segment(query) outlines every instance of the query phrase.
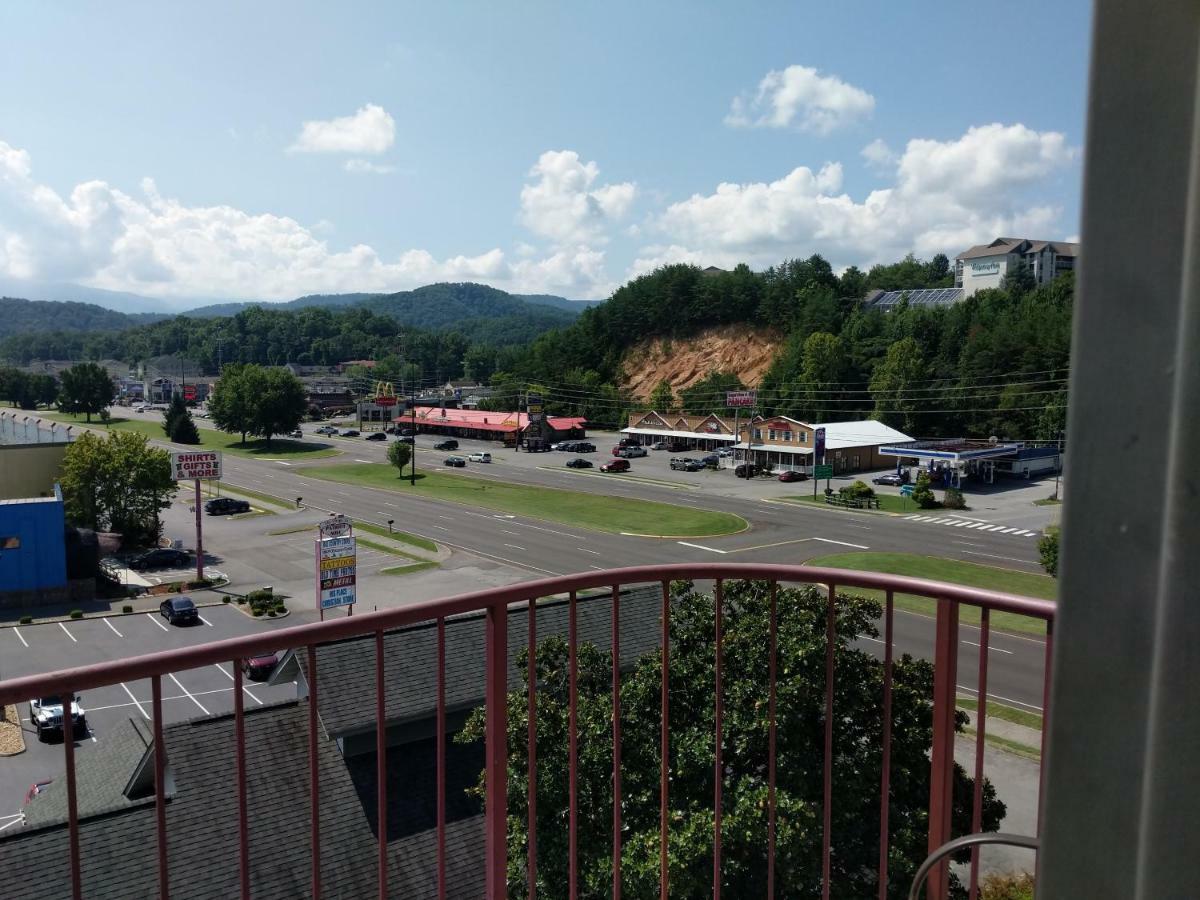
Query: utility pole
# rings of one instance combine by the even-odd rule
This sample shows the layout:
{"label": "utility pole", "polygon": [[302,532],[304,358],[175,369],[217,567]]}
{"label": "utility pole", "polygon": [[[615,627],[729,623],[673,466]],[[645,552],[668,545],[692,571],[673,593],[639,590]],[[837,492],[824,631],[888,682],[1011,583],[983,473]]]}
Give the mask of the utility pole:
{"label": "utility pole", "polygon": [[416,431],[416,396],[414,391],[411,400],[411,416],[410,416],[412,437],[410,463],[410,486],[415,488],[415,477],[416,445],[415,441]]}

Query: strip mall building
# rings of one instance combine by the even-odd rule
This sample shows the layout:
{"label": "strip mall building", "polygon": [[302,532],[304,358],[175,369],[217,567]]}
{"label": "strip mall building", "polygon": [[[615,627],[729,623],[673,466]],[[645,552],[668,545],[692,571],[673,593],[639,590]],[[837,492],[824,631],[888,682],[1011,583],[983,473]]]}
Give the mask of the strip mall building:
{"label": "strip mall building", "polygon": [[754,416],[748,419],[712,414],[704,416],[670,414],[648,411],[630,414],[630,425],[621,431],[641,443],[650,444],[661,441],[681,449],[708,450],[733,447],[737,462],[750,461],[770,471],[794,470],[811,474],[817,429],[825,428],[825,464],[833,465],[835,475],[895,466],[895,459],[879,453],[881,447],[907,444],[914,439],[876,420],[823,423],[808,423],[784,416]]}
{"label": "strip mall building", "polygon": [[395,423],[401,426],[414,427],[417,432],[463,438],[501,441],[507,446],[514,446],[520,441],[523,445],[534,441],[551,442],[561,440],[584,438],[587,419],[580,417],[560,417],[548,416],[530,423],[528,413],[432,407],[416,407],[415,415],[407,414],[395,418]]}

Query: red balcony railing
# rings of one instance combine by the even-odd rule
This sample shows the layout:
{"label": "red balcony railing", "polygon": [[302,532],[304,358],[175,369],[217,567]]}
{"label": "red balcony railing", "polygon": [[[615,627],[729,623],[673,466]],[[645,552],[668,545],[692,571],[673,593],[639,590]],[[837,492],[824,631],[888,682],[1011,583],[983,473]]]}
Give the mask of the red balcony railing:
{"label": "red balcony railing", "polygon": [[[831,893],[832,803],[836,608],[839,588],[872,589],[883,593],[883,690],[879,817],[878,897],[887,898],[895,593],[935,599],[933,729],[927,845],[931,853],[950,841],[960,607],[980,610],[977,730],[972,832],[980,832],[991,612],[1007,612],[1046,622],[1043,715],[1048,715],[1048,690],[1054,606],[1052,602],[897,576],[802,566],[716,563],[626,568],[553,578],[138,657],[0,682],[0,704],[19,703],[33,696],[61,695],[65,704],[80,691],[141,679],[151,680],[159,896],[170,897],[161,679],[172,672],[220,663],[233,663],[236,778],[241,896],[249,899],[251,881],[241,660],[286,648],[304,654],[308,687],[308,761],[311,798],[320,797],[317,645],[336,640],[373,635],[375,639],[376,748],[378,821],[378,897],[389,896],[384,632],[434,620],[437,634],[437,896],[446,896],[446,618],[473,612],[485,613],[486,713],[484,823],[487,897],[507,898],[507,772],[508,621],[514,605],[525,604],[529,609],[528,650],[533,661],[537,642],[535,606],[539,599],[564,594],[569,597],[569,730],[568,891],[575,898],[578,884],[578,782],[576,612],[579,591],[612,587],[612,730],[613,750],[612,897],[621,896],[622,789],[619,630],[621,585],[662,584],[662,756],[659,799],[660,897],[668,897],[668,780],[671,581],[683,579],[715,583],[715,747],[712,882],[713,897],[720,897],[722,865],[723,593],[727,580],[767,581],[771,587],[769,636],[766,883],[768,896],[775,896],[777,712],[776,691],[777,585],[816,584],[827,588],[825,670],[821,893],[827,899]],[[64,739],[71,887],[74,898],[84,897],[73,741]],[[537,823],[537,678],[528,679],[528,822]],[[310,817],[311,897],[321,897],[322,879],[320,803],[312,803]],[[948,862],[933,865],[926,896],[943,899],[948,894]],[[536,895],[538,857],[536,828],[531,828],[527,848],[528,895]],[[974,855],[970,872],[970,896],[976,896],[978,855]]]}

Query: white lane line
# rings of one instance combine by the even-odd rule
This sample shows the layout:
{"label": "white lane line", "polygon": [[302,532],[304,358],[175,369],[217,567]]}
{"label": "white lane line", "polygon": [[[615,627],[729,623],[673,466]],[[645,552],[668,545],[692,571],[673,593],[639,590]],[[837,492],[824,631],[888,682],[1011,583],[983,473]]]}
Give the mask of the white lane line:
{"label": "white lane line", "polygon": [[874,638],[864,635],[858,635],[859,639],[880,644],[885,644],[885,641],[880,639]]}
{"label": "white lane line", "polygon": [[699,549],[719,554],[726,554],[728,551],[683,541],[677,541],[678,544],[696,549]]}
{"label": "white lane line", "polygon": [[202,616],[197,613],[199,619],[202,623],[208,627],[214,627],[211,622],[207,620]]}
{"label": "white lane line", "polygon": [[115,628],[111,623],[107,617],[102,617],[102,621],[119,637],[123,637],[122,633]]}
{"label": "white lane line", "polygon": [[194,695],[189,692],[186,688],[177,678],[173,673],[168,673],[170,677],[184,693],[189,698],[195,703],[206,716],[210,715],[209,711],[204,707]]}
{"label": "white lane line", "polygon": [[437,517],[444,520],[452,520],[452,517],[441,515]]}
{"label": "white lane line", "polygon": [[[999,695],[988,693],[988,698],[1019,706],[1041,713],[1043,712],[1043,708],[1032,704]],[[972,696],[976,696],[978,692],[977,688],[973,688],[958,684],[956,688]]]}
{"label": "white lane line", "polygon": [[975,551],[961,551],[965,554],[974,555],[984,557],[1018,562],[1037,567],[1038,563],[1028,560],[1012,557],[1000,555],[984,553]]}
{"label": "white lane line", "polygon": [[481,518],[486,518],[490,520],[491,516],[470,511],[464,509],[465,514]]}
{"label": "white lane line", "polygon": [[389,515],[389,513],[384,511],[377,510],[376,513],[380,515],[385,516]]}
{"label": "white lane line", "polygon": [[29,646],[17,627],[13,627],[12,630],[13,632],[18,638],[27,649]]}
{"label": "white lane line", "polygon": [[951,542],[953,543],[961,545],[978,547],[981,546],[986,546],[985,544],[981,544],[976,542],[971,542],[965,541],[955,540]]}
{"label": "white lane line", "polygon": [[450,529],[444,526],[433,524],[431,522],[431,527],[441,530],[446,531],[450,531]]}
{"label": "white lane line", "polygon": [[[989,646],[989,652],[997,652],[1009,655],[1013,655],[1013,651],[1008,650],[990,645]],[[961,643],[978,647],[982,646],[979,643],[963,639]]]}
{"label": "white lane line", "polygon": [[[214,666],[236,684],[236,680],[233,674],[225,669],[220,663],[213,663]],[[263,701],[256,696],[243,684],[242,688],[244,693],[260,705],[263,705]]]}
{"label": "white lane line", "polygon": [[864,550],[870,549],[868,546],[830,539],[827,539],[819,537],[813,537],[811,540],[859,549]]}
{"label": "white lane line", "polygon": [[[125,683],[121,682],[120,684],[132,701],[137,707],[146,720],[150,720],[150,716],[145,709]],[[95,707],[90,711],[95,712]],[[124,706],[128,704],[120,704]]]}
{"label": "white lane line", "polygon": [[517,545],[506,543],[504,545],[527,553],[526,548]]}
{"label": "white lane line", "polygon": [[595,555],[604,555],[599,552],[588,549],[587,548],[577,547],[576,549],[582,552],[586,552]]}
{"label": "white lane line", "polygon": [[296,482],[302,486],[307,487],[311,486],[308,483],[301,481]]}
{"label": "white lane line", "polygon": [[77,643],[77,639],[68,631],[65,625],[61,622],[58,622],[59,626],[62,630],[73,642]]}
{"label": "white lane line", "polygon": [[599,566],[591,565],[588,567],[595,570],[604,571],[603,567]]}
{"label": "white lane line", "polygon": [[158,616],[154,614],[148,612],[144,614],[164,632],[168,632],[170,630],[160,622],[158,620]]}

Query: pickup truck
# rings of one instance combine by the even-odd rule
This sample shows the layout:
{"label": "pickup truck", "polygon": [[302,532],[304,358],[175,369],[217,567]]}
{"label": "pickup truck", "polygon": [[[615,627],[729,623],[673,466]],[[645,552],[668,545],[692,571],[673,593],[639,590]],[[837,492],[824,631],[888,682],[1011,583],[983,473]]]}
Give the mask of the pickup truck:
{"label": "pickup truck", "polygon": [[630,445],[619,449],[616,455],[622,458],[638,458],[648,456],[647,452],[644,447],[636,445]]}
{"label": "pickup truck", "polygon": [[[64,720],[62,699],[55,694],[44,697],[31,699],[29,703],[30,720],[34,725],[39,741],[44,740],[47,733],[64,733]],[[81,697],[76,697],[71,704],[72,733],[86,728],[86,714],[80,703]]]}
{"label": "pickup truck", "polygon": [[697,460],[690,458],[680,457],[670,459],[670,469],[679,471],[694,472],[703,469],[704,465]]}

